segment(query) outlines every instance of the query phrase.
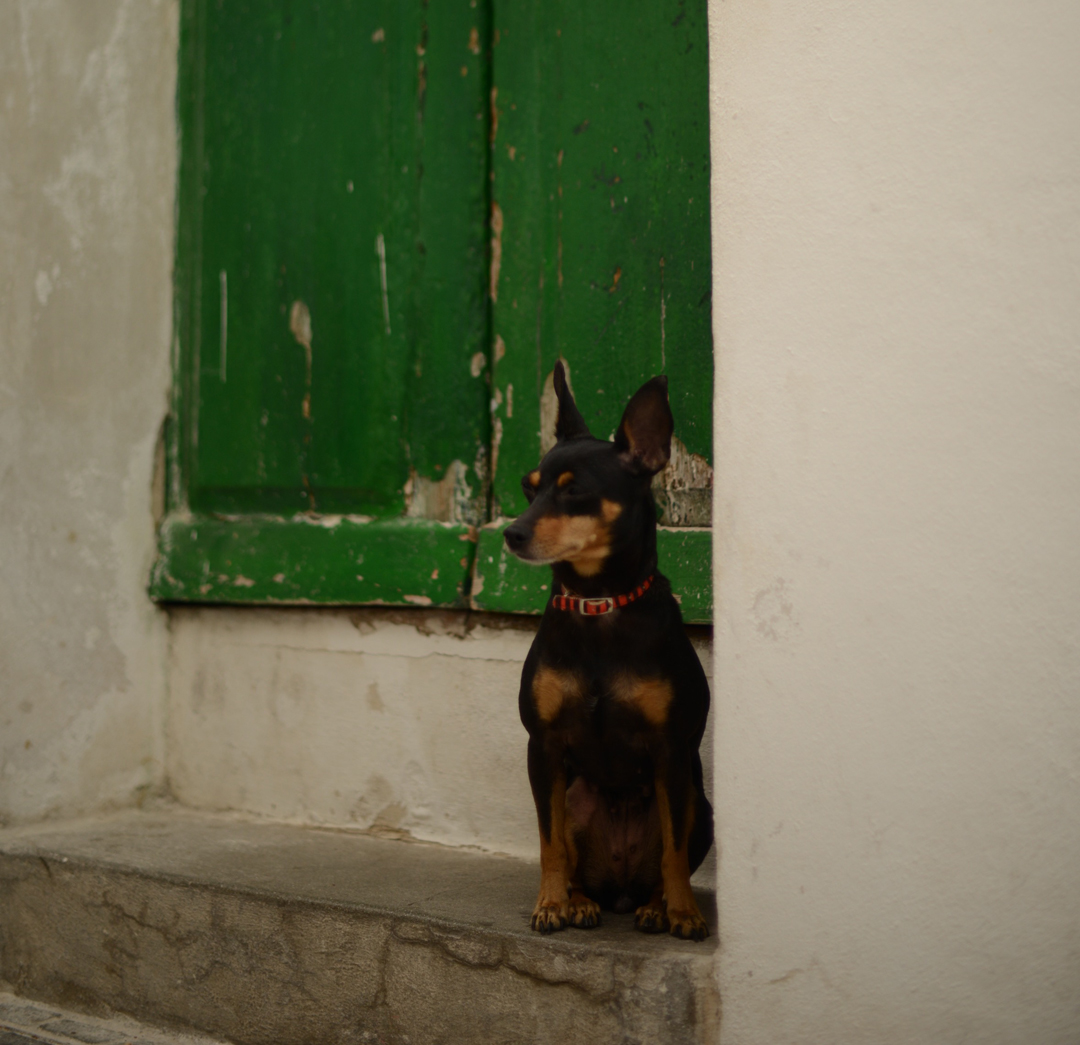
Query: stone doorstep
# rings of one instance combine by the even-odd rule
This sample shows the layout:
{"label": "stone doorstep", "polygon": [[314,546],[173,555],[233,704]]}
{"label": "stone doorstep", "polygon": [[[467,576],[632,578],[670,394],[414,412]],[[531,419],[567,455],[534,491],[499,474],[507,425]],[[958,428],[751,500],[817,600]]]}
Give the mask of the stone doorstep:
{"label": "stone doorstep", "polygon": [[44,1007],[0,989],[0,1045],[226,1045],[213,1039],[200,1036],[166,1032],[122,1016],[114,1016],[104,1019],[64,1010],[54,1006]]}
{"label": "stone doorstep", "polygon": [[[716,935],[700,945],[634,931],[632,915],[605,914],[602,927],[541,936],[527,928],[538,882],[538,865],[510,858],[324,829],[288,826],[174,809],[0,831],[0,975],[21,995],[91,1013],[122,1013],[163,1026],[191,1029],[246,1045],[329,1043],[550,1043],[692,1043],[715,1041],[720,1010],[713,969]],[[716,907],[709,893],[698,900],[714,928]]]}

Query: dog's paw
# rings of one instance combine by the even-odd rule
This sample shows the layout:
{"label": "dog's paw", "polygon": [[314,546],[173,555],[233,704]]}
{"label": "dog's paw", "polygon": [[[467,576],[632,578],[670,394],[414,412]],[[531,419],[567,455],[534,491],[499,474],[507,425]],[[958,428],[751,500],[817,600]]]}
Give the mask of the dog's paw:
{"label": "dog's paw", "polygon": [[635,913],[635,928],[642,932],[657,933],[668,931],[669,923],[663,905],[651,901],[638,908]]}
{"label": "dog's paw", "polygon": [[538,900],[533,912],[530,925],[533,930],[543,933],[552,933],[566,928],[569,922],[569,904],[567,900],[557,901],[548,901]]}
{"label": "dog's paw", "polygon": [[669,909],[667,913],[671,935],[687,940],[702,941],[709,935],[709,929],[704,919],[696,909],[678,910]]}
{"label": "dog's paw", "polygon": [[600,908],[598,904],[579,891],[575,891],[571,898],[569,905],[569,920],[572,925],[578,928],[591,928],[600,925]]}

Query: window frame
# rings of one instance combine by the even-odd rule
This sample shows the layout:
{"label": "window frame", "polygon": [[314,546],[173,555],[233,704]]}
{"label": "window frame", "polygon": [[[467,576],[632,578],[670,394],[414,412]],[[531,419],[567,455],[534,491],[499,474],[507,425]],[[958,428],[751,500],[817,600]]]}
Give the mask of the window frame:
{"label": "window frame", "polygon": [[[193,369],[192,348],[202,279],[200,250],[203,141],[205,0],[182,0],[177,110],[180,133],[177,211],[172,404],[166,435],[167,512],[159,527],[158,553],[148,588],[154,600],[230,604],[339,605],[415,605],[533,614],[541,612],[548,596],[549,571],[528,567],[507,553],[500,537],[505,518],[472,519],[368,518],[359,515],[298,513],[290,517],[258,512],[241,514],[191,510],[185,482],[192,470],[191,434],[198,417],[198,376]],[[661,527],[658,534],[660,568],[671,580],[687,622],[711,623],[711,529],[704,527]],[[500,358],[492,325],[486,336],[483,380],[496,380]],[[497,31],[481,0],[482,40],[497,41]],[[510,508],[489,491],[486,498],[496,513]],[[499,118],[494,90],[487,125]],[[492,77],[495,59],[489,59],[485,76]],[[491,159],[493,176],[501,160]]]}

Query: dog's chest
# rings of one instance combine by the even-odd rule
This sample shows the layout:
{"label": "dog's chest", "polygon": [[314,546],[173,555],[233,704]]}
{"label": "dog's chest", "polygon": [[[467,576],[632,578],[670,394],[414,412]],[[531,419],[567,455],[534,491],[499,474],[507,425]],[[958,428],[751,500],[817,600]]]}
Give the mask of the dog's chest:
{"label": "dog's chest", "polygon": [[631,667],[615,666],[603,671],[541,665],[533,677],[532,694],[538,717],[546,727],[564,732],[567,740],[582,742],[591,739],[601,743],[638,733],[656,730],[666,723],[673,698],[671,682],[658,674],[647,674]]}

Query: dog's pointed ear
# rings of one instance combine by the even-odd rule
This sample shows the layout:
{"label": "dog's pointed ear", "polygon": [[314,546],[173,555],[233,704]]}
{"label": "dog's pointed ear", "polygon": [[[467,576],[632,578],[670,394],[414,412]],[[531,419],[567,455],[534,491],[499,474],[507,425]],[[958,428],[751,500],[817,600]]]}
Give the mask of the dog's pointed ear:
{"label": "dog's pointed ear", "polygon": [[556,362],[553,374],[553,383],[558,403],[558,411],[555,429],[556,440],[572,439],[591,435],[584,419],[576,405],[566,380],[563,363],[561,359]]}
{"label": "dog's pointed ear", "polygon": [[666,376],[658,376],[645,383],[633,396],[627,406],[615,436],[614,443],[624,464],[638,474],[656,474],[669,462],[674,422],[668,401]]}

